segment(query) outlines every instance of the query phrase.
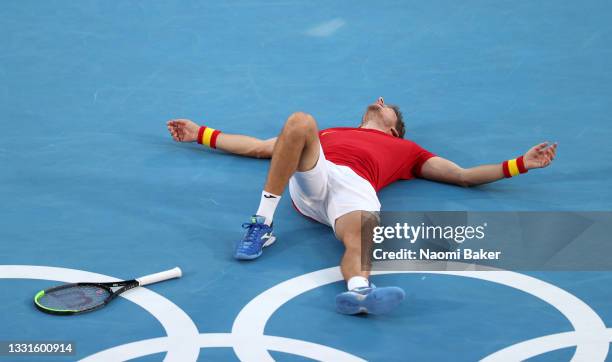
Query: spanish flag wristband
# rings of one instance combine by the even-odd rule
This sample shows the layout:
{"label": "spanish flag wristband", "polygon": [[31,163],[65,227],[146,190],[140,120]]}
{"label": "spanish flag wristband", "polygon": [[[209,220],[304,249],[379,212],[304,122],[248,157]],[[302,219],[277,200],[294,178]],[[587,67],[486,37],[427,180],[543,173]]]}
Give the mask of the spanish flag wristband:
{"label": "spanish flag wristband", "polygon": [[513,177],[528,172],[524,164],[524,158],[525,157],[521,156],[515,159],[504,161],[502,165],[504,176],[507,178]]}
{"label": "spanish flag wristband", "polygon": [[216,148],[216,143],[217,137],[222,132],[209,127],[201,126],[198,132],[198,136],[197,141],[198,143],[212,148]]}

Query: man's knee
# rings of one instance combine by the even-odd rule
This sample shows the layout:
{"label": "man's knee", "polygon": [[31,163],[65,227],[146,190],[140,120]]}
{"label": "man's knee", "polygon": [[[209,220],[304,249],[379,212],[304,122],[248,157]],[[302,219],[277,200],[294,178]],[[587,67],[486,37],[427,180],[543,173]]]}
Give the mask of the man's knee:
{"label": "man's knee", "polygon": [[374,230],[380,223],[379,212],[372,212],[362,211],[361,216],[361,232],[360,237],[362,245],[367,254],[371,254],[373,246],[373,242]]}
{"label": "man's knee", "polygon": [[356,237],[351,240],[344,240],[345,252],[345,254],[352,255],[360,255],[362,249],[361,245],[361,241],[359,237]]}
{"label": "man's knee", "polygon": [[285,124],[284,132],[297,133],[302,134],[306,134],[310,132],[316,132],[317,128],[315,119],[309,114],[301,112],[295,112],[289,116]]}
{"label": "man's knee", "polygon": [[365,232],[371,233],[372,232],[374,227],[379,226],[380,222],[380,217],[379,212],[375,212],[363,211],[361,213],[361,228],[362,234]]}

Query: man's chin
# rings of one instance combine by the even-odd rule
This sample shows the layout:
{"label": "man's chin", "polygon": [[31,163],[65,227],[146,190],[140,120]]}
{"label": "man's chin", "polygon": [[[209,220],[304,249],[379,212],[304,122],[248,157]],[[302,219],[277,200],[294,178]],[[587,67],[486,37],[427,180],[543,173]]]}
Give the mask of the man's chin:
{"label": "man's chin", "polygon": [[380,118],[381,114],[381,113],[380,109],[376,106],[368,106],[364,116],[364,119],[376,119]]}
{"label": "man's chin", "polygon": [[366,118],[379,117],[381,114],[381,109],[376,105],[369,105],[367,109],[365,115]]}

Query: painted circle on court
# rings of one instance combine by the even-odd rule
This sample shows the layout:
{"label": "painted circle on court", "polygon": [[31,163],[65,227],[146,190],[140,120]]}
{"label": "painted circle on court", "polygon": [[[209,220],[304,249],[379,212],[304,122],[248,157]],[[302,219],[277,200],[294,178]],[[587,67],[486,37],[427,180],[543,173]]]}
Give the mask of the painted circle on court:
{"label": "painted circle on court", "polygon": [[[248,303],[239,313],[234,322],[231,333],[207,333],[199,334],[197,328],[189,316],[177,306],[163,297],[143,287],[123,297],[132,301],[151,313],[162,325],[169,336],[144,340],[121,345],[97,353],[82,360],[87,362],[131,359],[167,351],[166,361],[197,361],[200,348],[223,347],[233,347],[239,359],[246,361],[273,361],[269,350],[283,352],[318,360],[343,361],[364,361],[348,353],[315,343],[282,337],[263,335],[265,326],[276,310],[292,299],[310,290],[331,283],[343,280],[338,266],[305,274],[285,281],[263,292]],[[371,273],[372,275],[414,273],[450,275],[473,278],[500,284],[526,292],[546,302],[561,312],[574,327],[574,331],[535,338],[507,347],[484,358],[488,361],[523,360],[562,348],[577,346],[572,360],[579,361],[605,360],[612,337],[612,330],[606,328],[600,317],[580,299],[558,287],[533,277],[518,273],[492,269],[485,271],[429,271],[415,270]],[[104,275],[72,269],[21,265],[0,265],[0,278],[57,280],[62,282],[118,280]],[[453,263],[458,270],[460,263]]]}
{"label": "painted circle on court", "polygon": [[[490,268],[484,268],[480,271],[466,270],[467,264],[453,262],[445,264],[450,268],[457,271],[410,270],[400,271],[385,271],[373,272],[372,275],[412,273],[449,275],[473,278],[500,284],[517,289],[534,296],[553,306],[566,317],[579,335],[605,335],[606,331],[605,325],[599,316],[585,303],[580,299],[560,288],[533,277],[518,273]],[[256,336],[263,335],[266,324],[276,310],[292,299],[303,293],[327,284],[343,280],[339,267],[332,267],[305,274],[285,281],[267,290],[256,297],[241,310],[235,320],[232,329],[232,333],[242,336]],[[582,340],[577,340],[574,360],[581,361],[604,361],[608,353],[609,344],[601,338],[586,343]],[[244,345],[238,345],[233,348],[239,359],[247,361],[273,361],[272,357],[262,346]],[[511,348],[506,356],[519,350]]]}
{"label": "painted circle on court", "polygon": [[[270,350],[291,354],[319,361],[348,362],[365,362],[365,360],[339,350],[323,345],[295,339],[275,336],[239,336],[229,333],[202,333],[197,337],[184,342],[193,344],[202,348],[214,348],[225,347],[229,348],[247,344]],[[81,360],[81,362],[125,360],[137,358],[156,353],[164,352],[173,342],[167,337],[160,337],[121,345],[102,351]]]}
{"label": "painted circle on court", "polygon": [[[164,297],[144,287],[120,296],[140,306],[156,318],[163,327],[169,339],[177,342],[168,346],[165,360],[171,362],[196,361],[199,354],[199,346],[180,342],[188,338],[198,337],[199,331],[189,316],[180,308]],[[120,279],[105,275],[74,269],[56,267],[25,265],[0,265],[0,279],[28,279],[49,280],[70,283],[85,281],[99,282],[108,281],[120,281]]]}

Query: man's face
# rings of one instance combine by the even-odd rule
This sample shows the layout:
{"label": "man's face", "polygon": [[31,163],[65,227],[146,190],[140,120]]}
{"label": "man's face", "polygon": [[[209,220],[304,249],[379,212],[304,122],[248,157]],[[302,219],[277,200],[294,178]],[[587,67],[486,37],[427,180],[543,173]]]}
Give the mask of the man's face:
{"label": "man's face", "polygon": [[366,112],[363,119],[369,122],[375,122],[384,128],[389,129],[389,133],[390,133],[396,136],[393,132],[397,123],[397,117],[395,111],[389,106],[385,105],[383,97],[379,97],[376,101],[368,106]]}

